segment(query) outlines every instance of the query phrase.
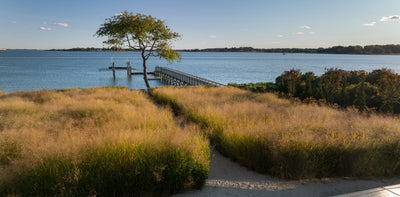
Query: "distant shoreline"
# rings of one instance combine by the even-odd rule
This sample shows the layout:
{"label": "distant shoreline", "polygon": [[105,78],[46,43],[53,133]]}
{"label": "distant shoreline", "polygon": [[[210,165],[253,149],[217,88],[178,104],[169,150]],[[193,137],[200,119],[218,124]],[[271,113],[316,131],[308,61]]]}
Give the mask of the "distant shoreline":
{"label": "distant shoreline", "polygon": [[[272,48],[268,49],[248,47],[218,48],[196,49],[182,49],[176,50],[179,52],[234,52],[257,53],[282,53],[283,55],[288,54],[294,53],[315,54],[340,54],[363,55],[400,55],[400,44],[395,45],[391,44],[389,45],[385,45],[349,46],[335,46],[327,48]],[[42,50],[45,51],[71,51],[94,52],[102,52],[125,51],[138,51],[136,50],[121,48],[114,47],[108,48],[100,48],[89,47],[85,48],[56,49]],[[4,50],[38,50],[36,49],[1,49]]]}
{"label": "distant shoreline", "polygon": [[[327,54],[354,54],[377,55],[400,55],[400,44],[395,45],[391,44],[389,45],[384,45],[350,46],[335,46],[327,48],[274,48],[268,49],[248,47],[218,48],[196,49],[182,49],[176,51],[183,52],[241,52],[264,53],[280,53],[284,54],[289,53],[304,53]],[[111,48],[95,48],[83,48],[61,49],[52,49],[49,51],[135,51],[135,50],[119,48],[115,47]]]}

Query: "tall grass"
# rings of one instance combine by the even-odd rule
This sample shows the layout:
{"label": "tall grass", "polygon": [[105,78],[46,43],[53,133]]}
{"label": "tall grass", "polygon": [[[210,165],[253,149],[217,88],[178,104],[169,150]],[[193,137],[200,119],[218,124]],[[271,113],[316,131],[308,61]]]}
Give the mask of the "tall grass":
{"label": "tall grass", "polygon": [[54,91],[46,91],[20,92],[0,95],[0,195],[17,195],[40,196],[55,195],[80,196],[97,195],[101,196],[142,195],[166,195],[179,192],[186,187],[200,188],[208,177],[209,153],[208,142],[198,130],[196,126],[188,126],[183,129],[177,126],[169,110],[158,108],[146,98],[144,94],[138,91],[131,91],[126,88],[93,88],[91,89],[74,89]]}
{"label": "tall grass", "polygon": [[188,119],[199,124],[206,130],[209,137],[218,150],[252,169],[283,178],[293,179],[344,176],[395,176],[400,175],[400,122],[398,117],[391,117],[379,115],[371,115],[367,117],[352,110],[338,110],[321,106],[300,104],[278,98],[272,94],[258,94],[232,88],[216,88],[196,87],[174,88],[155,88],[152,93],[154,99],[160,103],[170,104],[176,113],[180,113]]}

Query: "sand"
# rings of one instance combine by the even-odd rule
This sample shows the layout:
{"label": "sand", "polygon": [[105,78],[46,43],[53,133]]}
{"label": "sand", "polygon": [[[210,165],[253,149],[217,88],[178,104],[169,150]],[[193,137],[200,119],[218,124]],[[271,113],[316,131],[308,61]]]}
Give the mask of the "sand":
{"label": "sand", "polygon": [[285,197],[318,196],[331,196],[365,190],[389,185],[400,184],[400,178],[362,179],[319,179],[295,181],[288,181],[277,179],[267,175],[257,173],[246,168],[230,160],[211,148],[211,152],[210,173],[205,185],[202,190],[190,190],[174,196],[179,197],[222,196],[252,196],[256,197],[261,196],[281,196]]}

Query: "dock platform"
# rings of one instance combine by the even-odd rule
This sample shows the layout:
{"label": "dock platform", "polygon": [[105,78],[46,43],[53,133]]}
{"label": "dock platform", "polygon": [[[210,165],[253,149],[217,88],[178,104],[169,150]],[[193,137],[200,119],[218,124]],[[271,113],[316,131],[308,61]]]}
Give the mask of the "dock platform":
{"label": "dock platform", "polygon": [[[220,87],[218,86],[226,86],[226,85],[210,80],[203,78],[187,73],[176,70],[166,67],[158,67],[157,65],[154,72],[146,72],[150,75],[154,75],[154,77],[149,77],[148,80],[160,80],[164,83],[170,85],[178,86],[182,86],[193,85],[191,86],[200,85],[208,85]],[[113,71],[113,78],[116,79],[115,70],[126,70],[129,78],[133,75],[143,75],[145,72],[131,72],[136,69],[131,67],[130,62],[127,62],[127,67],[121,67],[115,66],[115,62],[112,62],[112,66],[104,69],[99,69],[99,71],[105,71],[109,70]]]}

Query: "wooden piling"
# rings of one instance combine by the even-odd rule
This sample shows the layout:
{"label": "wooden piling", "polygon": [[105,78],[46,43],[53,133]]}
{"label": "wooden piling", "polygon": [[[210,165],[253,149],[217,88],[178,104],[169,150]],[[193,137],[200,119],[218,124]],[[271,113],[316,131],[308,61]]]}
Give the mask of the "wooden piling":
{"label": "wooden piling", "polygon": [[128,77],[131,77],[132,73],[132,69],[131,65],[129,61],[127,61],[127,73]]}
{"label": "wooden piling", "polygon": [[115,70],[115,62],[112,62],[112,67],[113,75],[114,81],[116,79]]}

